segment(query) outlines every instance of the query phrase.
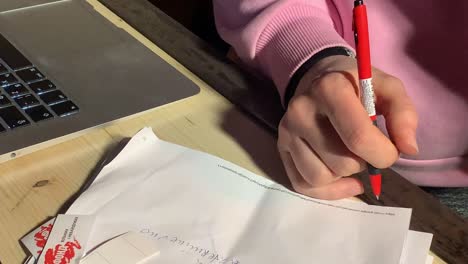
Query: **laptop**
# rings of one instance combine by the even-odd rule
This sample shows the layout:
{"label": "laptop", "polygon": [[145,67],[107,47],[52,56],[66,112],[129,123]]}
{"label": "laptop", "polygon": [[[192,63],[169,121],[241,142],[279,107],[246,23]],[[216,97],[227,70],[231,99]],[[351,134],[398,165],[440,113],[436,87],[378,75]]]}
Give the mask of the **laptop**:
{"label": "laptop", "polygon": [[93,128],[195,95],[199,92],[199,87],[125,31],[117,27],[96,11],[84,0],[0,0],[0,160],[6,160],[55,143]]}

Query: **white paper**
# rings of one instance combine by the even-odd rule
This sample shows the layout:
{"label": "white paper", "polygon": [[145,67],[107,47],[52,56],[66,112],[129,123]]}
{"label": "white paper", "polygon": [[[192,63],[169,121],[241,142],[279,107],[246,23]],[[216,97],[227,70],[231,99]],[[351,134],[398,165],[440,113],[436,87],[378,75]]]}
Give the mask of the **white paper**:
{"label": "white paper", "polygon": [[117,235],[130,231],[138,232],[151,238],[160,250],[157,263],[231,264],[262,263],[308,263],[366,263],[399,264],[411,214],[411,209],[373,206],[351,201],[326,201],[314,199],[294,193],[275,183],[228,162],[210,155],[159,140],[148,127],[137,134],[111,163],[105,166],[89,189],[79,197],[69,210],[69,214],[96,214],[94,231],[89,240],[87,250]]}
{"label": "white paper", "polygon": [[152,258],[157,257],[159,251],[153,242],[146,236],[133,232],[129,232],[114,238],[100,246],[94,250],[80,261],[80,264],[136,264],[145,263]]}
{"label": "white paper", "polygon": [[404,248],[402,252],[402,256],[400,260],[400,264],[422,263],[426,263],[426,261],[432,240],[433,235],[429,233],[419,232],[410,230],[405,241]]}

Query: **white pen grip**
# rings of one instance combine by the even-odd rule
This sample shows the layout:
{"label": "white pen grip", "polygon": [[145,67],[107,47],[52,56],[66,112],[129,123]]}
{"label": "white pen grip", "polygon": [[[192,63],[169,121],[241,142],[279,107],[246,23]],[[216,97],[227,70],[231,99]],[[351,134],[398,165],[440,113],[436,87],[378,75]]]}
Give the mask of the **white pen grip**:
{"label": "white pen grip", "polygon": [[366,111],[369,115],[369,116],[373,116],[376,115],[375,104],[375,100],[372,82],[372,78],[367,78],[369,79],[364,79],[360,80],[361,92],[361,101]]}

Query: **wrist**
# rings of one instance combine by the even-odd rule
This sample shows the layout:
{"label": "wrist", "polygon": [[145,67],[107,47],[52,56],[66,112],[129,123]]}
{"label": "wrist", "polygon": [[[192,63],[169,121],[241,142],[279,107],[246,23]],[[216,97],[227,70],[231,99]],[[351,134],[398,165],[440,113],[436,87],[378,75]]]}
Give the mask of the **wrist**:
{"label": "wrist", "polygon": [[299,84],[306,74],[308,78],[316,78],[323,74],[324,72],[329,71],[331,66],[335,64],[336,61],[347,57],[349,58],[354,57],[353,53],[349,50],[343,47],[331,47],[318,52],[300,66],[298,70],[294,73],[289,82],[284,95],[284,102],[286,107],[287,107],[292,97],[296,94],[296,90]]}

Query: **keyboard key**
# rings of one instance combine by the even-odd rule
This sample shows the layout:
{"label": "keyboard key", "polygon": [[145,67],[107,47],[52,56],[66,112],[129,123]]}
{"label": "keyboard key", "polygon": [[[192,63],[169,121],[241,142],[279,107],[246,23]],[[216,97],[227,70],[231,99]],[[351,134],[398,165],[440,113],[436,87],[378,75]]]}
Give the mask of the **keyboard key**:
{"label": "keyboard key", "polygon": [[0,74],[3,73],[8,72],[8,69],[2,64],[0,64]]}
{"label": "keyboard key", "polygon": [[29,84],[30,88],[37,94],[39,94],[50,91],[56,89],[56,87],[51,81],[47,80],[43,80],[43,81],[36,82],[31,84]]}
{"label": "keyboard key", "polygon": [[40,103],[33,95],[29,94],[25,95],[15,98],[16,103],[22,108],[24,109],[38,105]]}
{"label": "keyboard key", "polygon": [[4,95],[0,95],[0,107],[3,107],[11,104],[10,100]]}
{"label": "keyboard key", "polygon": [[16,73],[21,79],[27,83],[29,83],[40,80],[44,78],[44,75],[35,68],[28,68],[30,69],[26,69],[19,71],[16,72]]}
{"label": "keyboard key", "polygon": [[53,116],[44,106],[40,105],[40,106],[33,107],[25,110],[26,112],[30,117],[33,121],[37,122],[48,119],[53,117]]}
{"label": "keyboard key", "polygon": [[0,108],[0,116],[11,129],[16,128],[22,126],[24,126],[30,124],[30,123],[21,113],[16,107],[12,106],[4,108]]}
{"label": "keyboard key", "polygon": [[12,74],[11,73],[7,73],[5,74],[1,74],[0,77],[0,86],[4,86],[3,87],[13,84],[14,84],[18,82],[17,78]]}
{"label": "keyboard key", "polygon": [[16,97],[29,93],[28,89],[21,84],[22,83],[16,83],[18,84],[11,85],[4,88],[7,93],[13,98]]}
{"label": "keyboard key", "polygon": [[64,101],[66,102],[59,103],[51,106],[52,110],[59,116],[64,116],[72,114],[78,112],[79,108],[73,103],[70,101]]}
{"label": "keyboard key", "polygon": [[0,124],[0,133],[7,131],[6,130],[3,126],[3,125]]}
{"label": "keyboard key", "polygon": [[53,91],[41,94],[40,97],[45,103],[49,105],[64,101],[68,100],[67,99],[67,98],[61,91],[57,90]]}
{"label": "keyboard key", "polygon": [[15,70],[16,70],[32,66],[31,62],[22,55],[10,42],[1,35],[0,36],[0,58],[4,60],[9,66]]}

